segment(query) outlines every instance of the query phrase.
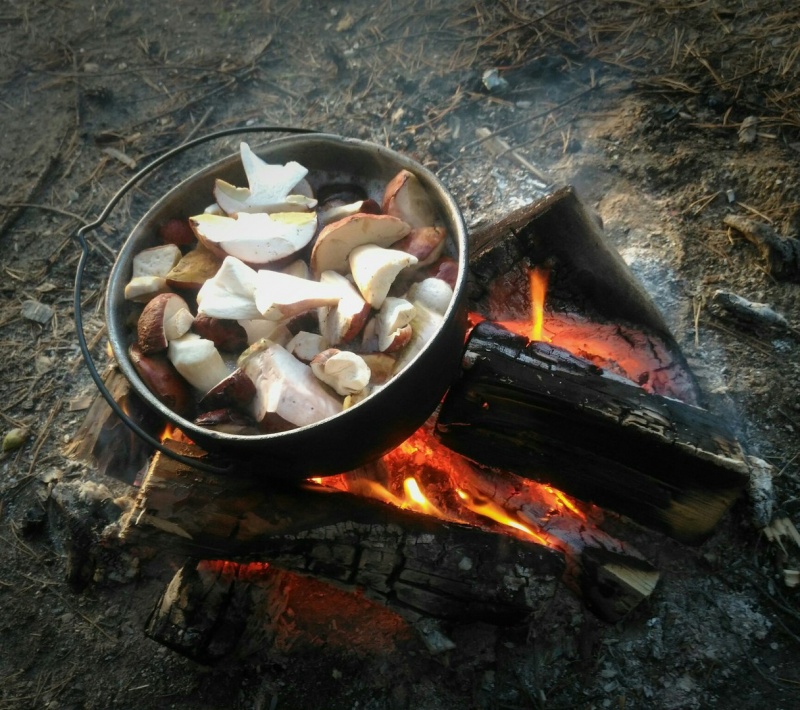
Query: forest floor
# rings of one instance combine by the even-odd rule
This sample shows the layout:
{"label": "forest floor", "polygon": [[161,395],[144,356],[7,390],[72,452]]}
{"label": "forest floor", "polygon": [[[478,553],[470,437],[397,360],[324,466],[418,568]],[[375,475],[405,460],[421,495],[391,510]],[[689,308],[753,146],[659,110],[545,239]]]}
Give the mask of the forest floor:
{"label": "forest floor", "polygon": [[[800,602],[782,572],[798,566],[798,550],[768,545],[748,499],[737,505],[708,542],[693,549],[626,523],[632,541],[664,574],[650,601],[615,626],[602,623],[569,597],[558,614],[508,629],[470,623],[450,630],[458,649],[433,661],[413,631],[394,615],[319,583],[286,582],[293,616],[281,641],[209,668],[192,662],[146,639],[142,627],[171,572],[144,568],[133,579],[111,575],[76,593],[65,581],[65,552],[42,519],[45,502],[58,486],[106,486],[112,496],[130,495],[129,487],[64,454],[96,393],[76,347],[71,288],[79,252],[73,232],[95,216],[135,170],[187,139],[218,129],[253,124],[292,125],[371,140],[408,154],[437,173],[455,196],[470,226],[480,225],[538,197],[537,178],[510,153],[498,156],[476,139],[476,129],[485,127],[558,182],[569,184],[602,216],[607,235],[661,309],[707,395],[709,408],[729,422],[749,452],[774,470],[775,510],[796,523],[800,517],[800,275],[777,279],[753,245],[722,222],[731,213],[766,223],[785,238],[800,235],[800,9],[788,1],[524,2],[412,0],[408,3],[208,0],[164,2],[6,0],[0,4],[0,166],[5,177],[0,190],[0,358],[3,363],[2,431],[23,429],[30,438],[0,457],[0,709],[23,708],[451,708],[796,708],[800,691]],[[98,362],[105,360],[103,289],[114,255],[137,217],[181,175],[236,150],[238,139],[223,139],[166,167],[121,204],[111,221],[94,235],[83,303],[88,337]],[[767,305],[786,318],[785,325],[741,323],[713,306],[718,288]],[[330,597],[330,617],[319,617],[319,599]]]}

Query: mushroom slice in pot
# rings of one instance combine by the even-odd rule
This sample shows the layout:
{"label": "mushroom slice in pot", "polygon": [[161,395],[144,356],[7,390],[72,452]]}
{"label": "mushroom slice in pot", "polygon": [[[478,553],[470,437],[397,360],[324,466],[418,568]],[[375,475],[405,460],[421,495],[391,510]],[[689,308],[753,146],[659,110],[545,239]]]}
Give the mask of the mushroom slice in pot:
{"label": "mushroom slice in pot", "polygon": [[[316,204],[310,193],[310,188],[304,179],[309,170],[293,160],[283,165],[269,164],[255,154],[246,142],[241,142],[240,147],[240,157],[247,178],[248,188],[238,188],[222,180],[217,179],[214,190],[215,200],[227,214],[242,213],[292,211],[313,208]],[[289,194],[293,192],[303,194]]]}
{"label": "mushroom slice in pot", "polygon": [[180,260],[166,275],[166,281],[172,288],[197,290],[201,288],[204,283],[215,275],[219,269],[222,262],[221,258],[212,253],[200,243],[194,249],[183,256]]}
{"label": "mushroom slice in pot", "polygon": [[261,314],[256,306],[255,297],[257,278],[256,271],[234,257],[226,257],[214,277],[205,282],[197,295],[198,315],[206,315],[218,318],[235,320],[261,318]]}
{"label": "mushroom slice in pot", "polygon": [[313,272],[318,275],[327,270],[345,273],[348,267],[348,257],[355,248],[367,244],[372,244],[387,247],[406,236],[411,228],[404,222],[391,216],[358,213],[325,226],[318,235],[311,254],[310,264]]}
{"label": "mushroom slice in pot", "polygon": [[218,349],[224,352],[234,352],[239,353],[247,347],[249,343],[247,332],[243,326],[235,320],[217,318],[203,314],[196,317],[192,325],[192,330],[202,337],[212,341]]}
{"label": "mushroom slice in pot", "polygon": [[412,334],[412,329],[410,325],[416,314],[415,306],[405,299],[387,296],[377,316],[378,349],[382,352],[396,352],[408,343]]}
{"label": "mushroom slice in pot", "polygon": [[147,302],[154,297],[169,290],[166,276],[181,258],[181,251],[174,243],[145,249],[133,256],[132,267],[132,278],[125,288],[125,299],[141,302]]}
{"label": "mushroom slice in pot", "polygon": [[285,346],[289,352],[302,361],[308,363],[317,355],[328,348],[329,344],[323,335],[306,331],[299,331]]}
{"label": "mushroom slice in pot", "polygon": [[341,343],[349,343],[360,333],[368,319],[371,309],[369,305],[349,280],[337,272],[330,270],[320,273],[320,283],[326,284],[339,291],[341,298],[335,306],[318,310],[319,326],[320,331],[325,337],[330,345],[337,345]]}
{"label": "mushroom slice in pot", "polygon": [[175,293],[163,293],[155,297],[148,302],[138,320],[137,327],[137,340],[142,353],[149,355],[166,350],[169,341],[179,338],[189,331],[193,323],[194,319],[185,300]]}
{"label": "mushroom slice in pot", "polygon": [[301,362],[280,345],[267,341],[262,341],[245,357],[240,359],[240,365],[255,384],[256,391],[251,410],[255,420],[261,424],[270,422],[274,415],[298,427],[312,424],[339,413],[342,409],[342,403],[329,392],[315,376],[308,365]]}
{"label": "mushroom slice in pot", "polygon": [[410,325],[412,329],[412,335],[408,343],[398,354],[395,372],[399,373],[433,338],[440,329],[444,321],[444,316],[415,301],[415,316]]}
{"label": "mushroom slice in pot", "polygon": [[408,291],[407,296],[410,301],[421,304],[442,315],[445,313],[452,299],[453,294],[453,290],[447,282],[439,278],[431,277],[412,285]]}
{"label": "mushroom slice in pot", "polygon": [[129,349],[129,357],[132,364],[137,373],[142,379],[150,392],[166,407],[180,416],[187,416],[193,405],[191,393],[186,381],[179,374],[173,366],[163,355],[147,356],[143,354],[137,344],[132,344]]}
{"label": "mushroom slice in pot", "polygon": [[181,338],[171,341],[168,348],[168,358],[175,368],[188,383],[204,395],[228,376],[229,372],[223,361],[219,352],[212,341],[204,339],[193,333],[188,333]]}
{"label": "mushroom slice in pot", "polygon": [[338,290],[329,285],[279,272],[261,269],[257,274],[255,297],[256,305],[261,315],[268,320],[278,321],[294,317],[314,308],[335,306],[341,298]]}
{"label": "mushroom slice in pot", "polygon": [[232,407],[247,411],[255,395],[255,387],[253,381],[241,368],[238,368],[205,393],[198,405],[203,411],[210,410],[228,408]]}
{"label": "mushroom slice in pot", "polygon": [[265,213],[252,214],[240,213],[233,217],[204,214],[196,215],[190,218],[190,223],[201,243],[213,253],[223,258],[227,255],[233,256],[248,264],[263,266],[290,257],[309,243],[316,232],[317,225],[316,214],[312,212],[286,212],[272,215]]}
{"label": "mushroom slice in pot", "polygon": [[356,353],[329,348],[316,356],[311,362],[311,369],[316,377],[331,387],[339,394],[343,396],[351,395],[361,392],[369,383],[371,375],[371,370],[365,361]]}
{"label": "mushroom slice in pot", "polygon": [[417,177],[408,170],[401,170],[389,183],[385,189],[382,204],[383,213],[399,218],[414,228],[432,226],[436,219],[436,211],[429,195]]}
{"label": "mushroom slice in pot", "polygon": [[430,265],[440,257],[445,244],[446,230],[442,227],[426,226],[415,228],[403,239],[392,245],[392,248],[410,253],[418,259],[417,267],[419,268]]}
{"label": "mushroom slice in pot", "polygon": [[387,295],[397,275],[404,269],[417,263],[416,257],[405,252],[380,247],[373,244],[358,247],[351,252],[349,259],[352,275],[359,290],[366,301],[374,308],[379,309]]}

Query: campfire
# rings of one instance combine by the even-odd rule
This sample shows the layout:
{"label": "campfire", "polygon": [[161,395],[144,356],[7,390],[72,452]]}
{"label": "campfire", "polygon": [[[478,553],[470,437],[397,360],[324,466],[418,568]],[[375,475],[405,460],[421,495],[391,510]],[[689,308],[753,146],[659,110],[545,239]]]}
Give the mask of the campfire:
{"label": "campfire", "polygon": [[[275,566],[362,592],[418,625],[433,620],[485,619],[495,623],[514,622],[536,611],[565,586],[603,619],[617,621],[653,592],[660,573],[641,553],[601,529],[606,509],[685,542],[697,543],[707,537],[741,491],[747,469],[746,458],[726,426],[697,406],[702,394],[661,317],[616,254],[605,245],[598,228],[569,188],[548,199],[472,235],[478,247],[472,258],[471,331],[464,350],[462,372],[428,422],[390,453],[349,473],[310,479],[300,484],[267,482],[245,475],[214,476],[158,453],[149,462],[134,505],[121,521],[118,538],[135,551],[167,549],[190,557],[157,604],[147,630],[153,638],[194,658],[208,661],[222,654],[214,620],[229,612],[208,589],[258,583]],[[202,462],[209,456],[179,431],[167,428],[162,435],[169,450]]]}

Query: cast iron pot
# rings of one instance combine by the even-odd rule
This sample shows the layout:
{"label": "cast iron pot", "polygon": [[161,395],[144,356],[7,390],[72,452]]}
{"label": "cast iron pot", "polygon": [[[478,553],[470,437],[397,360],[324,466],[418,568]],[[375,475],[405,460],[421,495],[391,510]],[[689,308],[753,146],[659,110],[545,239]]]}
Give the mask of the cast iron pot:
{"label": "cast iron pot", "polygon": [[325,134],[309,134],[277,139],[254,150],[271,164],[295,160],[309,169],[308,179],[314,189],[324,184],[345,182],[360,185],[378,202],[388,181],[401,169],[408,169],[418,177],[435,203],[448,233],[447,252],[459,262],[457,284],[442,326],[419,354],[381,390],[349,409],[318,423],[280,433],[251,436],[222,433],[197,426],[168,409],[152,394],[136,372],[128,356],[128,346],[136,336],[129,324],[131,304],[124,299],[124,287],[131,278],[133,257],[143,249],[158,244],[157,227],[171,218],[185,218],[203,211],[213,200],[214,179],[222,178],[235,185],[247,184],[238,154],[214,163],[184,180],[155,203],[128,236],[111,271],[106,296],[106,320],[110,343],[121,370],[143,401],[207,451],[232,461],[237,468],[270,478],[298,479],[348,471],[380,457],[411,435],[435,409],[458,371],[466,329],[465,297],[466,290],[467,234],[461,212],[450,193],[432,173],[407,157],[376,144]]}

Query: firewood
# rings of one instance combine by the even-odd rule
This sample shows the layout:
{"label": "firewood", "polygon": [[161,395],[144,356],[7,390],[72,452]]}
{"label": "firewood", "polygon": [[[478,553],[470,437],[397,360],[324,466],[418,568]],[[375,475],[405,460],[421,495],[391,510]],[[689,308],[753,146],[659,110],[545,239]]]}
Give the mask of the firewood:
{"label": "firewood", "polygon": [[669,398],[649,394],[635,384],[601,370],[589,362],[541,342],[532,342],[486,321],[475,327],[467,344],[464,373],[446,395],[437,424],[437,433],[446,446],[481,464],[553,485],[566,493],[624,515],[684,542],[698,543],[708,536],[747,483],[749,465],[740,445],[724,423],[707,411]]}
{"label": "firewood", "polygon": [[[552,598],[564,570],[563,554],[545,546],[403,510],[387,504],[312,484],[293,486],[236,477],[216,478],[156,453],[132,511],[123,519],[119,540],[128,545],[168,549],[198,558],[269,562],[281,568],[320,578],[346,587],[362,589],[367,597],[390,606],[412,621],[426,616],[443,619],[487,619],[496,623],[518,621]],[[196,446],[170,442],[170,446],[185,456],[202,458],[205,454]]]}

